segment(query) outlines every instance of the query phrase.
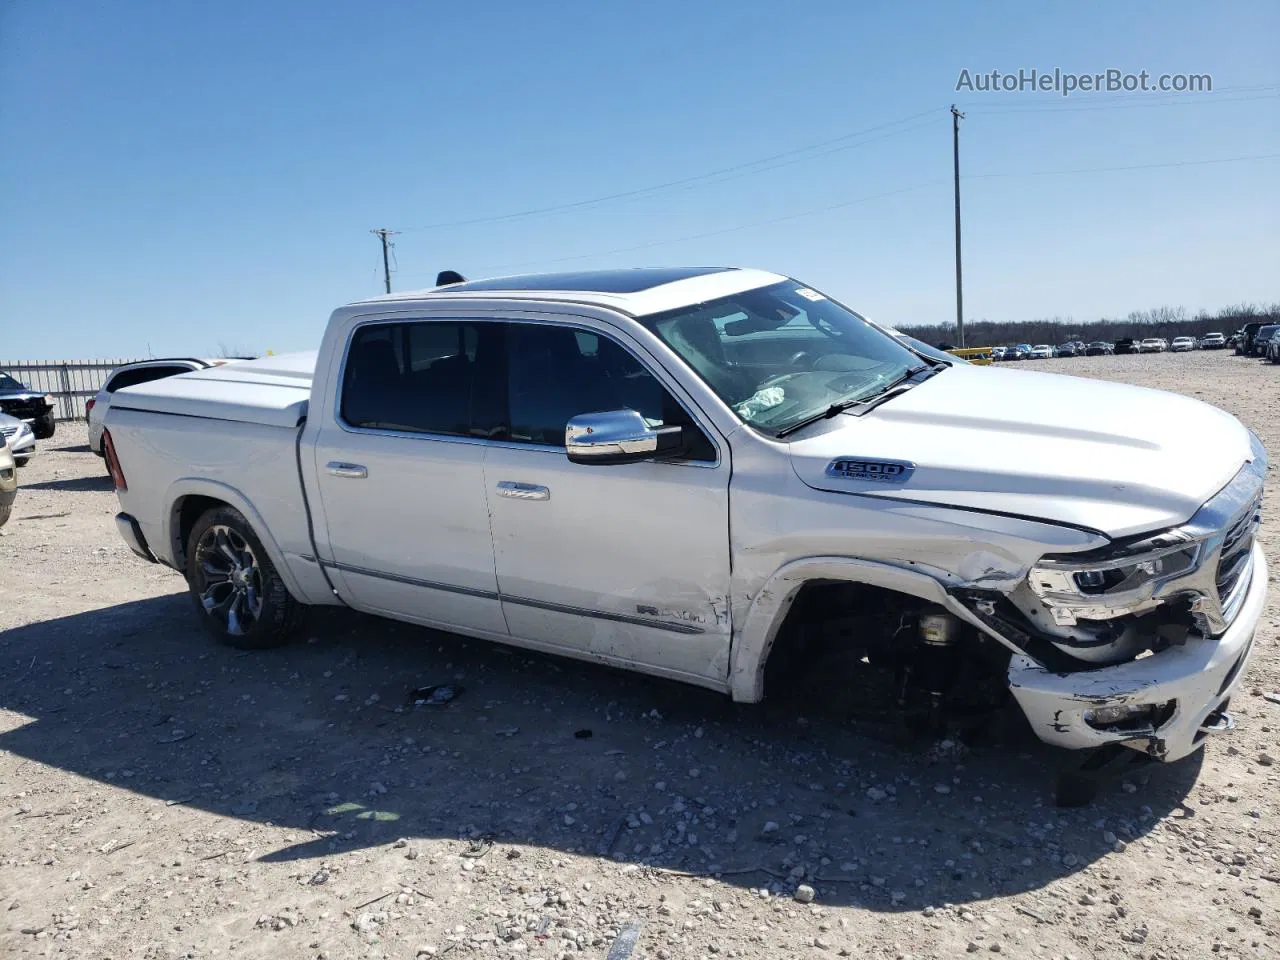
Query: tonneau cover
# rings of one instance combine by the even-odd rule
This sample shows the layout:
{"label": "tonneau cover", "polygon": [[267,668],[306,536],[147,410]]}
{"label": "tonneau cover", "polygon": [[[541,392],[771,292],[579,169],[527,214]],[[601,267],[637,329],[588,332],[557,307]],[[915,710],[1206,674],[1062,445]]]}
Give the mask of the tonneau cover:
{"label": "tonneau cover", "polygon": [[110,411],[119,408],[294,428],[307,411],[318,351],[306,351],[213,367],[121,389],[113,395]]}

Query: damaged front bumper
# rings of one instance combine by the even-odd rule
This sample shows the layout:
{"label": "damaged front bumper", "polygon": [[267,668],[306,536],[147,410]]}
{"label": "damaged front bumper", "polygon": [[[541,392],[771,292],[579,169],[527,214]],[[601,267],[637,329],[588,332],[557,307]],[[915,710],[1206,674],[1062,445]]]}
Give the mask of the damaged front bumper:
{"label": "damaged front bumper", "polygon": [[1078,750],[1119,743],[1168,762],[1193,754],[1210,734],[1231,728],[1225,706],[1242,679],[1266,598],[1267,568],[1261,547],[1254,543],[1249,585],[1236,615],[1224,632],[1215,638],[1192,637],[1183,644],[1132,661],[1071,673],[1053,673],[1024,655],[1013,656],[1008,672],[1009,687],[1039,737],[1048,744]]}

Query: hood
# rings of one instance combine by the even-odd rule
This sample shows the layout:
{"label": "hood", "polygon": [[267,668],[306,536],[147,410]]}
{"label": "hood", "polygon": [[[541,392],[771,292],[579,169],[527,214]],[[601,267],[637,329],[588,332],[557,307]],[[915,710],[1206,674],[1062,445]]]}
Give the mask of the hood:
{"label": "hood", "polygon": [[[806,431],[789,445],[794,469],[802,481],[815,489],[1016,515],[1081,527],[1119,537],[1184,523],[1211,496],[1226,485],[1252,455],[1248,431],[1234,417],[1214,407],[1180,395],[1126,385],[1045,373],[957,365],[861,416],[843,414]],[[894,480],[875,481],[828,474],[828,467],[838,459],[909,462],[915,469],[898,471]]]}

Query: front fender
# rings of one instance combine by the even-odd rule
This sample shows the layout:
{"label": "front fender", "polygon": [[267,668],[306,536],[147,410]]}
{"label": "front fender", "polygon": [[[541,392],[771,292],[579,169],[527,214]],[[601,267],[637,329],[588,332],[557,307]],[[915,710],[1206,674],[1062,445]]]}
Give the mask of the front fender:
{"label": "front fender", "polygon": [[1015,652],[1022,652],[983,623],[949,594],[941,581],[921,571],[882,562],[849,557],[820,556],[795,560],[780,567],[764,584],[753,599],[740,630],[735,630],[731,648],[730,691],[734,701],[754,703],[763,699],[765,665],[779,631],[800,589],[805,583],[818,580],[855,582],[904,593],[943,607],[960,619],[989,635]]}

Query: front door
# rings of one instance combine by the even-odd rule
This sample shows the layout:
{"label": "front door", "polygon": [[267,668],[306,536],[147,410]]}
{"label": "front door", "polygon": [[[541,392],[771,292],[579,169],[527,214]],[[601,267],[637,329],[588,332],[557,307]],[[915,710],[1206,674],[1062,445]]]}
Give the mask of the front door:
{"label": "front door", "polygon": [[[597,330],[548,322],[506,323],[507,386],[509,417],[504,442],[489,444],[484,461],[484,487],[488,499],[502,608],[512,636],[529,643],[714,686],[727,677],[730,634],[728,492],[730,465],[710,440],[711,435],[629,349]],[[577,414],[624,408],[637,410],[652,421],[682,425],[692,439],[688,460],[602,466],[571,464],[564,451],[565,422]]]}
{"label": "front door", "polygon": [[321,557],[344,600],[357,609],[441,627],[507,634],[499,602],[484,482],[485,438],[501,415],[501,390],[488,380],[501,362],[501,325],[447,321],[410,321],[362,325],[353,333],[343,373],[337,422],[322,426],[313,449],[322,515],[316,526],[328,533]]}

